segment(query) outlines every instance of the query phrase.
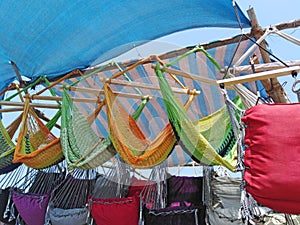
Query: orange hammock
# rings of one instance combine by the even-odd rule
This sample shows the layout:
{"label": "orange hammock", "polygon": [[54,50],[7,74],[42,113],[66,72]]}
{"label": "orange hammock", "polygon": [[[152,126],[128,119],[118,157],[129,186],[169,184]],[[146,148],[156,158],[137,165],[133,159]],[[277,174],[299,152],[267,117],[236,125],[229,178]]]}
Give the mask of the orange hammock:
{"label": "orange hammock", "polygon": [[108,84],[104,84],[104,89],[107,112],[108,124],[110,132],[110,138],[116,150],[123,160],[134,167],[143,168],[151,167],[160,163],[166,159],[176,145],[176,138],[170,123],[168,123],[155,139],[151,142],[146,138],[132,117],[125,110],[118,100],[116,94],[113,93]]}
{"label": "orange hammock", "polygon": [[23,117],[19,135],[17,141],[17,145],[14,154],[13,163],[19,162],[23,163],[29,167],[37,169],[45,168],[57,163],[63,159],[63,155],[61,147],[60,139],[55,137],[50,131],[46,125],[40,120],[34,110],[29,104],[29,98],[27,98],[25,102]]}

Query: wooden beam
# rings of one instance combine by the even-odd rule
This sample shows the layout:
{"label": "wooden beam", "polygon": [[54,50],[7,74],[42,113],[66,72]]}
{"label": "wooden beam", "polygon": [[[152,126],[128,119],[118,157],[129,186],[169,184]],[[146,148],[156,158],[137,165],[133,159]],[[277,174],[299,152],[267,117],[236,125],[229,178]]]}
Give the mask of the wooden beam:
{"label": "wooden beam", "polygon": [[243,76],[236,77],[224,79],[222,80],[218,80],[217,82],[220,86],[220,84],[224,84],[224,86],[230,86],[236,84],[249,82],[253,81],[262,80],[273,78],[276,78],[280,76],[290,75],[293,71],[299,73],[300,69],[300,66],[292,66],[294,67],[283,68],[271,71],[268,71],[251,74]]}
{"label": "wooden beam", "polygon": [[[268,95],[272,98],[275,103],[285,103],[290,102],[286,93],[279,82],[278,81],[276,77],[272,78],[270,76],[270,81],[269,79],[261,80],[262,83]],[[250,8],[247,12],[249,16],[252,28],[251,31],[253,35],[256,39],[257,40],[262,36],[264,35],[264,30],[260,27],[253,8]],[[269,53],[262,49],[268,49],[265,41],[262,41],[260,45],[263,48],[260,48],[260,52],[263,59],[264,63],[269,63],[271,62],[270,58]]]}

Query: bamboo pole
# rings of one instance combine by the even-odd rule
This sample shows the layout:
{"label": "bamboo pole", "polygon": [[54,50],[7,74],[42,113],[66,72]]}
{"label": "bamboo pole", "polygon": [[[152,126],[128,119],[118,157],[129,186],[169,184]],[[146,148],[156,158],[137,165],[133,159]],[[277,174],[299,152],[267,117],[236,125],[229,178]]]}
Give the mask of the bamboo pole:
{"label": "bamboo pole", "polygon": [[218,84],[224,84],[224,86],[228,86],[236,84],[254,81],[260,80],[271,79],[276,78],[280,76],[284,76],[293,73],[291,72],[295,72],[299,73],[300,69],[300,66],[295,66],[293,67],[283,68],[275,70],[262,72],[252,74],[236,77],[229,78],[217,81]]}
{"label": "bamboo pole", "polygon": [[[73,87],[67,87],[68,90],[72,91],[76,91],[89,93],[97,95],[104,95],[104,90],[100,89],[102,90],[91,88],[79,87],[75,87],[71,86]],[[114,91],[115,94],[121,97],[130,98],[139,99],[143,99],[144,96],[142,96],[138,94],[126,93]],[[61,86],[57,86],[58,88],[62,89],[65,87]],[[153,99],[151,98],[153,97],[149,96],[149,100]]]}

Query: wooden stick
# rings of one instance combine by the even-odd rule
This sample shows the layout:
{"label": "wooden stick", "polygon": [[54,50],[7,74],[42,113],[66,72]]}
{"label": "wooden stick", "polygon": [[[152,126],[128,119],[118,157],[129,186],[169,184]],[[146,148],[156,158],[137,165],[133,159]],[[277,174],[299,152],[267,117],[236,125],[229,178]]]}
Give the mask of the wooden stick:
{"label": "wooden stick", "polygon": [[[156,86],[152,85],[154,84],[149,84],[137,82],[129,82],[124,80],[120,80],[112,79],[114,80],[110,80],[109,83],[112,84],[126,86],[132,87],[143,88],[153,90],[160,90],[160,87]],[[171,87],[174,93],[183,94],[192,94],[192,91],[193,90],[185,89],[181,88]],[[193,94],[198,95],[200,94],[200,92],[199,90],[195,90]],[[109,80],[109,79],[102,77],[104,78],[99,78],[104,82],[105,82]]]}
{"label": "wooden stick", "polygon": [[[29,98],[38,100],[43,100],[58,101],[62,101],[62,97],[54,96],[47,96],[31,95],[33,96],[29,96]],[[72,101],[77,102],[81,102],[94,103],[98,103],[99,101],[98,99],[86,98],[72,98],[71,97]]]}
{"label": "wooden stick", "polygon": [[[210,79],[211,78],[201,77],[198,75],[190,73],[188,73],[178,70],[167,68],[165,68],[165,72],[170,73],[183,77],[198,81],[209,84],[216,86],[218,86],[216,80]],[[155,68],[155,66],[153,67],[152,65],[152,68]]]}
{"label": "wooden stick", "polygon": [[[61,107],[56,104],[47,104],[35,103],[31,103],[29,104],[33,107],[40,108],[44,108],[57,109]],[[0,101],[0,105],[13,106],[22,106],[23,108],[24,104],[25,103],[20,102],[4,101]]]}
{"label": "wooden stick", "polygon": [[13,112],[22,111],[25,109],[22,107],[18,107],[14,108],[4,108],[0,109],[0,113]]}
{"label": "wooden stick", "polygon": [[300,70],[300,66],[293,66],[295,67],[291,67],[279,69],[271,71],[259,72],[260,73],[251,74],[243,76],[230,78],[217,81],[218,85],[223,84],[226,86],[228,86],[241,83],[249,82],[259,80],[263,80],[271,78],[275,78],[281,76],[287,75],[293,73],[291,72],[295,71],[298,73]]}

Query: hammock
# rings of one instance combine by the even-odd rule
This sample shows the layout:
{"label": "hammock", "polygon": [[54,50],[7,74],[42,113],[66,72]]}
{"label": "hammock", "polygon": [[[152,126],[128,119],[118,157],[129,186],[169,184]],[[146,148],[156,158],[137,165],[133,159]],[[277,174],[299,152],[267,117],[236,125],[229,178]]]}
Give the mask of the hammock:
{"label": "hammock", "polygon": [[171,124],[167,124],[163,130],[158,135],[155,140],[151,142],[145,137],[133,118],[129,115],[119,102],[116,95],[110,89],[107,84],[104,84],[104,89],[107,111],[108,124],[109,126],[111,140],[116,150],[123,160],[134,167],[141,168],[147,168],[158,164],[165,160],[171,152],[175,146],[176,140]]}
{"label": "hammock", "polygon": [[158,78],[159,83],[161,91],[167,111],[168,117],[176,134],[177,139],[180,140],[180,145],[188,152],[198,161],[204,164],[209,165],[221,165],[226,167],[232,171],[234,171],[234,166],[219,155],[213,147],[197,129],[187,116],[183,107],[181,104],[175,97],[161,70],[159,65],[157,65],[155,71]]}
{"label": "hammock", "polygon": [[[33,108],[30,107],[29,103],[29,99],[27,98],[25,103],[21,129],[18,137],[16,149],[14,153],[14,157],[13,162],[21,162],[32,168],[39,169],[48,167],[61,161],[63,158],[61,147],[60,139],[55,137],[50,131],[48,127],[39,119]],[[58,119],[58,115],[61,114],[59,110],[58,113],[52,119]],[[53,121],[50,122],[53,124]]]}
{"label": "hammock", "polygon": [[69,96],[66,90],[64,88],[63,93],[63,101],[61,128],[61,137],[62,149],[66,159],[67,163],[68,169],[71,170],[75,168],[82,169],[89,169],[94,168],[106,162],[112,158],[116,153],[109,139],[110,138],[101,139],[95,132],[92,128],[90,124],[84,116],[72,101]]}
{"label": "hammock", "polygon": [[8,173],[16,168],[20,165],[22,165],[19,163],[12,163],[13,158],[15,149],[16,147],[12,140],[12,138],[14,135],[21,121],[22,117],[22,115],[21,115],[6,129],[2,123],[2,120],[0,120],[0,174]]}

